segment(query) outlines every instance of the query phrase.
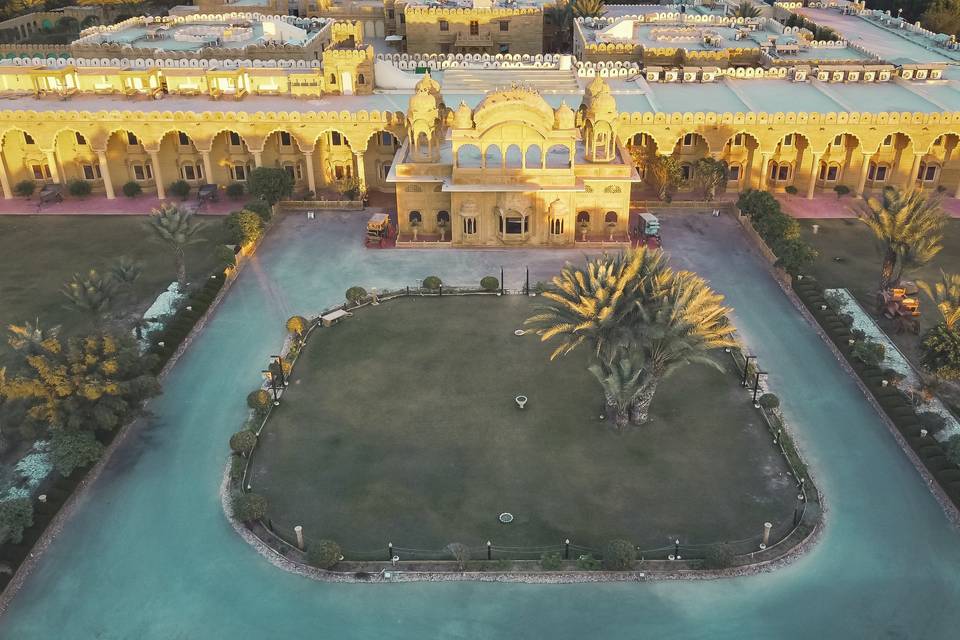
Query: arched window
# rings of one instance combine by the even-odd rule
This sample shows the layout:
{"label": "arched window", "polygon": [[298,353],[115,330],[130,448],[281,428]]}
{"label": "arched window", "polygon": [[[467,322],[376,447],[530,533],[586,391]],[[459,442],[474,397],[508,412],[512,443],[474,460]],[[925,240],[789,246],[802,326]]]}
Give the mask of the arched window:
{"label": "arched window", "polygon": [[508,146],[505,157],[505,168],[518,169],[522,167],[522,154],[519,146],[515,144]]}
{"label": "arched window", "polygon": [[503,164],[503,159],[501,151],[499,147],[495,145],[489,145],[485,152],[485,168],[492,168],[501,167]]}
{"label": "arched window", "polygon": [[547,150],[546,163],[547,168],[559,168],[563,169],[570,168],[570,151],[566,146],[560,145],[554,145]]}
{"label": "arched window", "polygon": [[689,180],[692,176],[692,165],[689,163],[683,163],[680,168],[681,170],[681,178],[684,180]]}
{"label": "arched window", "polygon": [[874,162],[870,162],[868,173],[868,181],[879,183],[885,182],[889,173],[889,167],[887,164]]}
{"label": "arched window", "polygon": [[336,83],[336,75],[331,73],[329,82],[331,85],[335,85]]}
{"label": "arched window", "polygon": [[418,224],[422,223],[422,214],[418,211],[414,210],[409,212],[408,217],[409,223],[414,224]]}
{"label": "arched window", "polygon": [[555,218],[551,222],[550,229],[551,235],[562,235],[564,232],[564,222],[563,218]]}
{"label": "arched window", "polygon": [[837,163],[829,163],[821,162],[819,172],[819,180],[826,182],[836,182],[840,176],[840,165]]}
{"label": "arched window", "polygon": [[742,169],[740,164],[729,164],[727,171],[727,178],[728,182],[735,182],[739,181],[741,174]]}
{"label": "arched window", "polygon": [[438,224],[443,223],[450,223],[450,215],[448,211],[442,210],[436,214],[436,220]]}
{"label": "arched window", "polygon": [[482,159],[480,150],[476,145],[461,145],[457,151],[457,166],[461,168],[480,168]]}
{"label": "arched window", "polygon": [[604,219],[606,224],[612,223],[616,223],[618,219],[618,214],[614,211],[607,211]]}
{"label": "arched window", "polygon": [[463,233],[466,235],[471,235],[476,234],[477,230],[477,222],[475,217],[463,217]]}
{"label": "arched window", "polygon": [[365,84],[365,78],[364,74],[360,73],[359,73],[357,77],[357,80],[358,84]]}
{"label": "arched window", "polygon": [[524,160],[526,168],[531,169],[541,168],[542,160],[542,153],[540,145],[533,145],[527,147]]}
{"label": "arched window", "polygon": [[585,211],[580,211],[577,215],[576,220],[579,225],[583,223],[589,224],[590,220],[590,216],[589,212]]}
{"label": "arched window", "polygon": [[791,164],[784,162],[779,163],[774,161],[775,162],[771,162],[769,177],[772,182],[784,182],[789,180],[791,176]]}

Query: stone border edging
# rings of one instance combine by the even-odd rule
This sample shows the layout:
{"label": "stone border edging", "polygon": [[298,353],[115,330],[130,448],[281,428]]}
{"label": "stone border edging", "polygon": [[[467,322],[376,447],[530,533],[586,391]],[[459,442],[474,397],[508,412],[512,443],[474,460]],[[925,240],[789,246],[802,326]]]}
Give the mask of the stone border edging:
{"label": "stone border edging", "polygon": [[[62,530],[65,523],[73,514],[80,498],[99,477],[116,451],[127,439],[134,426],[141,422],[142,415],[120,427],[115,437],[104,450],[101,457],[80,481],[43,532],[0,595],[0,617],[4,614],[12,601],[36,566],[40,557]],[[241,262],[236,266],[232,277],[228,277],[204,314],[196,323],[157,375],[157,379],[160,383],[168,376],[173,367],[203,329],[239,276],[249,259]],[[150,399],[143,405],[144,409],[149,406]]]}

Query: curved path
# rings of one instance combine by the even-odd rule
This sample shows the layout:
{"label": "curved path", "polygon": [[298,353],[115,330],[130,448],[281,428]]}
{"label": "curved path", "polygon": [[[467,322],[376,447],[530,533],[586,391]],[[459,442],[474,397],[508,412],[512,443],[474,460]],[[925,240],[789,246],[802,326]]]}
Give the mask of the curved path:
{"label": "curved path", "polygon": [[[205,330],[167,380],[165,394],[153,403],[154,423],[130,436],[50,549],[0,622],[0,637],[17,639],[326,638],[785,638],[953,638],[960,621],[960,540],[906,458],[855,386],[769,278],[737,233],[734,221],[703,216],[669,217],[665,234],[676,260],[706,272],[738,311],[737,323],[786,397],[784,405],[830,508],[822,541],[794,564],[769,574],[721,581],[558,585],[431,583],[395,585],[320,584],[276,569],[244,543],[223,518],[217,494],[229,436],[245,417],[245,393],[258,383],[260,369],[283,336],[283,321],[292,311],[310,311],[338,300],[349,284],[400,285],[435,271],[450,282],[474,281],[503,262],[530,264],[534,279],[553,270],[558,261],[578,254],[549,252],[365,251],[358,246],[364,217],[343,215],[311,222],[289,219],[272,233]],[[518,286],[522,268],[508,269],[508,285]]]}

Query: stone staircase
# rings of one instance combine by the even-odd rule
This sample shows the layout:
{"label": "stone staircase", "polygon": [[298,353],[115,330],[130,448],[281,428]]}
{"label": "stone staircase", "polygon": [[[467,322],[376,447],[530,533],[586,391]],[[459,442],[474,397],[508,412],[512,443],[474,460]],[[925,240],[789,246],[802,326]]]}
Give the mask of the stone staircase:
{"label": "stone staircase", "polygon": [[470,68],[444,69],[441,83],[443,92],[451,94],[458,93],[483,93],[499,87],[508,87],[514,83],[528,86],[542,93],[580,93],[575,70],[512,68],[480,69]]}

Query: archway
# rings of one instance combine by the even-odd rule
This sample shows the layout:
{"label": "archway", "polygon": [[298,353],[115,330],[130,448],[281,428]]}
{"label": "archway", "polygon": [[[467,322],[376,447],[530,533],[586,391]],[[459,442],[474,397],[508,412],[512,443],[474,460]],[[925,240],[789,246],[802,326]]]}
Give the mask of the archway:
{"label": "archway", "polygon": [[206,177],[206,182],[223,186],[234,182],[245,183],[248,178],[250,172],[254,167],[254,159],[248,148],[246,141],[238,132],[231,130],[222,130],[214,137],[211,143],[211,175]]}
{"label": "archway", "polygon": [[64,129],[55,134],[53,147],[60,177],[65,184],[75,180],[82,180],[90,182],[92,187],[99,188],[103,182],[98,157],[90,145],[87,136],[75,129]]}
{"label": "archway", "polygon": [[207,178],[202,157],[193,140],[187,133],[181,130],[173,130],[165,133],[159,142],[159,172],[166,186],[178,180],[183,180],[193,187],[206,183]]}
{"label": "archway", "polygon": [[290,131],[279,129],[270,133],[264,140],[262,154],[262,163],[264,167],[280,168],[287,172],[296,187],[301,187],[308,183],[304,155],[300,150],[299,141]]}
{"label": "archway", "polygon": [[356,175],[356,169],[353,149],[349,140],[344,133],[335,129],[323,132],[315,139],[315,150],[313,156],[315,175],[318,179],[318,189],[325,188],[335,197],[339,195],[335,190],[341,185],[350,186],[346,183]]}
{"label": "archway", "polygon": [[546,156],[546,168],[551,169],[569,169],[571,165],[570,149],[563,145],[553,145],[548,150]]}
{"label": "archway", "polygon": [[742,130],[733,134],[725,141],[722,152],[722,158],[727,164],[727,183],[730,188],[744,189],[752,186],[753,173],[751,169],[759,152],[760,147],[759,140],[753,135]]}
{"label": "archway", "polygon": [[400,139],[390,131],[384,129],[373,132],[367,140],[366,150],[363,154],[364,170],[368,187],[380,190],[392,190],[393,186],[386,182],[387,177],[389,173],[400,145]]}
{"label": "archway", "polygon": [[470,144],[466,144],[458,147],[457,154],[457,168],[478,169],[482,167],[483,157],[478,146]]}
{"label": "archway", "polygon": [[128,129],[119,129],[113,131],[108,137],[106,147],[107,164],[111,181],[115,192],[119,196],[123,191],[124,185],[128,183],[136,183],[143,190],[152,189],[155,185],[153,164],[144,147],[144,142],[138,134]]}

